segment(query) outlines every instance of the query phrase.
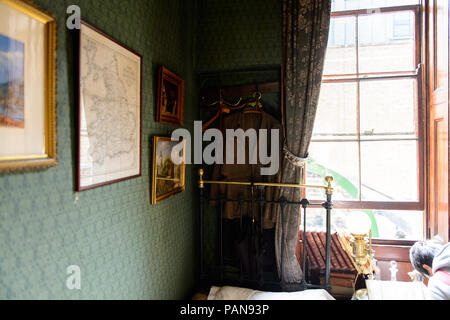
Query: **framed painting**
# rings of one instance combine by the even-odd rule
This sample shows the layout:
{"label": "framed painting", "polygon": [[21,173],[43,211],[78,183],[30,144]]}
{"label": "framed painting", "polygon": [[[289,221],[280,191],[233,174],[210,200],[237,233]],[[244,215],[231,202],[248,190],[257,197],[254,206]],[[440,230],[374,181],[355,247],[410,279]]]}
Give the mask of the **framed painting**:
{"label": "framed painting", "polygon": [[77,190],[81,191],[141,176],[141,151],[142,111],[141,94],[142,56],[114,40],[102,32],[82,21],[78,36],[78,126],[77,131],[78,137],[77,160]]}
{"label": "framed painting", "polygon": [[153,139],[153,166],[151,203],[155,204],[173,195],[184,191],[185,187],[185,168],[186,142],[185,140],[179,141],[174,141],[169,137],[161,137],[155,136]]}
{"label": "framed painting", "polygon": [[56,31],[57,27],[56,20],[33,4],[17,0],[0,0],[0,173],[12,171],[51,167],[57,165],[56,134]]}
{"label": "framed painting", "polygon": [[156,121],[162,123],[178,125],[183,125],[184,82],[184,80],[164,67],[160,67],[158,74],[158,85],[157,104]]}

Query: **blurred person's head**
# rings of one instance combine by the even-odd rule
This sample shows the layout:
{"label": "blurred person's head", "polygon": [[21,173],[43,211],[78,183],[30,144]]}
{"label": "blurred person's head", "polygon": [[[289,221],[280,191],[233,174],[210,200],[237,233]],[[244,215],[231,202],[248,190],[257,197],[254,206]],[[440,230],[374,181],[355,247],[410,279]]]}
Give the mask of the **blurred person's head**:
{"label": "blurred person's head", "polygon": [[427,278],[432,275],[432,270],[433,260],[435,256],[441,249],[443,245],[442,241],[438,239],[432,239],[434,240],[421,241],[417,242],[411,247],[410,252],[410,260],[413,267],[423,275]]}

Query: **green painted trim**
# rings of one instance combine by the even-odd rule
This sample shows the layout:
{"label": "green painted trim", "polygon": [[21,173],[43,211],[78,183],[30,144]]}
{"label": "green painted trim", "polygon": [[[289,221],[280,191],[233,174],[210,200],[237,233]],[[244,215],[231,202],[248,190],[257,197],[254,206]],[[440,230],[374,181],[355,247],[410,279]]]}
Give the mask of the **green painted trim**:
{"label": "green painted trim", "polygon": [[[306,163],[307,170],[311,171],[313,173],[324,177],[328,175],[332,175],[336,184],[340,186],[347,192],[355,199],[358,199],[358,189],[351,181],[335,171],[326,168],[322,165],[316,162],[312,159],[308,159]],[[360,210],[365,213],[369,216],[372,224],[372,236],[376,238],[379,237],[379,232],[378,228],[377,223],[372,210]]]}

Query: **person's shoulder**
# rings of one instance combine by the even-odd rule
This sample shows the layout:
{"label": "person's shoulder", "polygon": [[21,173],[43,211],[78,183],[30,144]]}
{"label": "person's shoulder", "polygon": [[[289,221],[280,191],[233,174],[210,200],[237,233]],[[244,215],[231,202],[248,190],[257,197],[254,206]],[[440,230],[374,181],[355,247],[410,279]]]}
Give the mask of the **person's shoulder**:
{"label": "person's shoulder", "polygon": [[441,254],[445,252],[447,253],[450,252],[450,242],[449,242],[444,245],[443,246],[439,252],[438,254]]}
{"label": "person's shoulder", "polygon": [[428,284],[428,289],[432,300],[446,300],[449,298],[447,297],[450,293],[450,292],[446,292],[450,290],[450,287],[441,281],[437,275],[434,275],[429,279]]}

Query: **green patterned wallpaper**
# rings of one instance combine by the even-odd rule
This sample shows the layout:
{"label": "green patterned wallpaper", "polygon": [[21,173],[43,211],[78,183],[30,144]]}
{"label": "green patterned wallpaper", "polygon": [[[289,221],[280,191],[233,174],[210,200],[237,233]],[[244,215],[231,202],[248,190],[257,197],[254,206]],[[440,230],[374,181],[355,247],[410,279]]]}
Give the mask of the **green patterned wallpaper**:
{"label": "green patterned wallpaper", "polygon": [[[0,299],[177,299],[189,297],[193,289],[196,270],[196,194],[193,168],[188,166],[186,191],[156,205],[150,205],[151,135],[169,135],[175,127],[155,123],[156,76],[158,65],[163,64],[186,79],[185,121],[189,129],[198,112],[193,61],[193,39],[195,11],[192,1],[178,0],[35,0],[37,4],[57,16],[58,22],[57,82],[58,120],[58,166],[47,170],[0,175]],[[71,4],[80,5],[83,19],[143,55],[143,166],[142,177],[79,193],[76,202],[75,185],[75,97],[73,42],[73,32],[65,29],[66,9]],[[81,267],[81,290],[67,290],[66,285],[66,268],[73,264]]]}
{"label": "green patterned wallpaper", "polygon": [[256,70],[270,66],[276,66],[281,65],[282,44],[281,39],[281,0],[199,0],[199,11],[197,39],[197,58],[196,71],[200,73],[211,72],[227,72],[235,70]]}

